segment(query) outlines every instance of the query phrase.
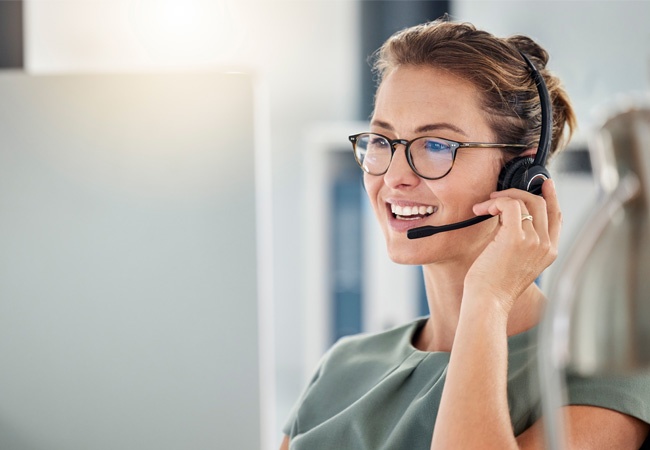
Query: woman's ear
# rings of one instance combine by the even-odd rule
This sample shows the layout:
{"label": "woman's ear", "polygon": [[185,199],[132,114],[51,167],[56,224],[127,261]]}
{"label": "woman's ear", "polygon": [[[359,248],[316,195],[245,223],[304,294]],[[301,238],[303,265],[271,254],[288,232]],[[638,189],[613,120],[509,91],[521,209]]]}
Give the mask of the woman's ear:
{"label": "woman's ear", "polygon": [[531,148],[527,149],[519,155],[517,156],[520,157],[530,157],[534,159],[535,157],[537,152],[537,148]]}

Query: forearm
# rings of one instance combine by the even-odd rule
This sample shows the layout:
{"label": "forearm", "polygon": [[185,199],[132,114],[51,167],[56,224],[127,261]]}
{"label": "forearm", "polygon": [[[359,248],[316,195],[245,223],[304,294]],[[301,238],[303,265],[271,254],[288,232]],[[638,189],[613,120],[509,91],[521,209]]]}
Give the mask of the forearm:
{"label": "forearm", "polygon": [[437,450],[467,448],[498,449],[518,449],[512,429],[507,397],[507,365],[508,361],[507,324],[507,315],[493,299],[476,297],[463,301],[459,321],[452,349],[443,393],[434,431],[431,448]]}

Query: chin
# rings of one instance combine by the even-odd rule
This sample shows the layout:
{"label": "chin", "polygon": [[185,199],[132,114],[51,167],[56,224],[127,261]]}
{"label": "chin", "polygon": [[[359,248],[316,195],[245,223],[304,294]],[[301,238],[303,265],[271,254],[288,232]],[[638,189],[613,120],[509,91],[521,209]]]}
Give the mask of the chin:
{"label": "chin", "polygon": [[[426,265],[436,262],[448,261],[456,259],[463,261],[469,258],[475,259],[490,242],[494,227],[496,222],[488,221],[469,228],[460,229],[421,239],[410,240],[404,235],[397,237],[389,234],[385,235],[387,252],[390,259],[396,264],[409,265]],[[458,245],[459,241],[465,244]]]}
{"label": "chin", "polygon": [[410,265],[419,266],[428,264],[430,262],[423,260],[421,261],[412,257],[403,257],[405,258],[397,257],[393,257],[391,256],[390,258],[392,262],[402,265]]}
{"label": "chin", "polygon": [[392,245],[388,242],[387,247],[388,257],[396,264],[409,265],[423,265],[431,262],[431,258],[426,258],[421,246],[415,245]]}

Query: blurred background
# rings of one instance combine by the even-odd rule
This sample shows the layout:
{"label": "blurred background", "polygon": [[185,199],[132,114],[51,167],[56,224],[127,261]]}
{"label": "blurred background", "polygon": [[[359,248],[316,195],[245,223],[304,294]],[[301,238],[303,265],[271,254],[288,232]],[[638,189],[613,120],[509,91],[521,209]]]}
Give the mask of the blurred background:
{"label": "blurred background", "polygon": [[386,38],[401,28],[437,18],[445,13],[501,36],[522,33],[535,38],[552,56],[548,67],[562,78],[578,113],[580,129],[569,150],[552,162],[566,222],[561,246],[566,248],[596,197],[586,144],[591,129],[599,124],[602,108],[620,95],[647,92],[650,86],[650,1],[555,1],[149,0],[0,0],[0,399],[0,447],[4,449],[140,449],[277,448],[281,426],[324,351],[341,335],[385,329],[426,313],[419,269],[390,264],[364,197],[360,173],[350,151],[347,135],[366,130],[375,85],[366,60]]}

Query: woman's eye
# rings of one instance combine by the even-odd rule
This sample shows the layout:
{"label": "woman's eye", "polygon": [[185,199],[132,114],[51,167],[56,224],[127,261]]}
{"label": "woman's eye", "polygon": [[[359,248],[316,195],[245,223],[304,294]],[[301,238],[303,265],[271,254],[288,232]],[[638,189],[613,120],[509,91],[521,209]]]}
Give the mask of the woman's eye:
{"label": "woman's eye", "polygon": [[386,139],[379,137],[374,137],[370,139],[370,145],[378,147],[383,147],[388,146],[388,143]]}
{"label": "woman's eye", "polygon": [[427,140],[424,145],[425,149],[429,151],[437,152],[442,151],[448,151],[449,149],[449,145],[443,142],[434,140]]}

